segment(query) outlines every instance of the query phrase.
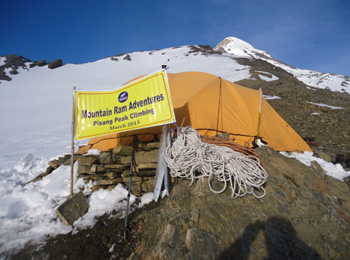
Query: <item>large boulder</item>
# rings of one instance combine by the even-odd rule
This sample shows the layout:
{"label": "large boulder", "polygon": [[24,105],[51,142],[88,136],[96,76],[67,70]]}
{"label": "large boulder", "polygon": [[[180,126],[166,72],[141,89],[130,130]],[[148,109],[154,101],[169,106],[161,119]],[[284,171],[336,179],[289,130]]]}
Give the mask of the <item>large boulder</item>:
{"label": "large boulder", "polygon": [[63,63],[61,59],[57,59],[53,61],[52,60],[49,64],[48,62],[48,68],[53,69],[60,67],[64,64]]}

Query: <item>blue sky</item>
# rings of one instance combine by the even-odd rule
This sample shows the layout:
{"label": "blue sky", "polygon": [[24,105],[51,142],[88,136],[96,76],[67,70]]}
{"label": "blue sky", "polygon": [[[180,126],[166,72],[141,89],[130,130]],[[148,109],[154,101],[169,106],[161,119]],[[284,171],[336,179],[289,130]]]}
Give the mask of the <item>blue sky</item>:
{"label": "blue sky", "polygon": [[49,61],[60,58],[66,63],[84,63],[127,52],[152,50],[185,45],[199,44],[215,46],[226,37],[233,36],[248,42],[256,48],[267,51],[275,58],[293,66],[304,69],[311,69],[350,76],[350,1],[346,0],[209,0],[186,1],[180,0],[137,0],[41,0],[14,0],[10,1],[0,0],[0,20],[1,28],[0,55],[15,54],[24,56],[34,61],[45,59]]}

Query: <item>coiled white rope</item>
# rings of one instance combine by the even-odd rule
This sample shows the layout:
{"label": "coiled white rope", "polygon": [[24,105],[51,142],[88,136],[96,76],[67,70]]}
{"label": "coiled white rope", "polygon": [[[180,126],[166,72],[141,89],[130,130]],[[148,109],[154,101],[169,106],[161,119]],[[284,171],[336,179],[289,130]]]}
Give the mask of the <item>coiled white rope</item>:
{"label": "coiled white rope", "polygon": [[[229,181],[232,191],[232,198],[242,197],[248,194],[252,194],[257,198],[263,198],[266,193],[265,189],[262,187],[267,180],[268,175],[262,166],[258,158],[254,156],[242,154],[224,146],[219,146],[202,142],[201,138],[198,132],[189,126],[181,129],[178,133],[177,139],[173,143],[165,149],[164,156],[165,161],[169,169],[172,177],[177,177],[191,179],[190,187],[196,178],[208,177],[208,184],[210,189],[215,193],[221,193],[225,191]],[[213,189],[211,183],[213,178],[224,183],[223,189],[218,191]],[[262,191],[262,195],[257,195],[256,190]]]}

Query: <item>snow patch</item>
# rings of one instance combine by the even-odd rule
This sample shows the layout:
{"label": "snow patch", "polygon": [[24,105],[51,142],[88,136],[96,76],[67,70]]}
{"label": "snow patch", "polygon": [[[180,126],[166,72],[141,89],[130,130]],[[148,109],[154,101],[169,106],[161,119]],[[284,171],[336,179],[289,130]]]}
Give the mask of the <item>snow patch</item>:
{"label": "snow patch", "polygon": [[312,152],[297,153],[295,152],[291,153],[283,152],[279,152],[283,155],[290,158],[294,158],[298,160],[304,164],[310,167],[312,161],[315,161],[321,166],[325,173],[327,175],[337,179],[343,181],[344,178],[350,176],[350,171],[345,171],[341,164],[334,164],[326,161],[320,158],[315,157]]}
{"label": "snow patch", "polygon": [[154,196],[153,192],[150,192],[145,194],[141,197],[141,201],[139,205],[139,208],[141,208],[145,205],[148,204],[154,200]]}
{"label": "snow patch", "polygon": [[331,106],[329,105],[320,103],[308,102],[308,103],[318,106],[325,107],[333,109],[345,109],[342,107]]}
{"label": "snow patch", "polygon": [[101,151],[97,149],[92,149],[88,150],[89,151],[85,154],[88,155],[100,155]]}
{"label": "snow patch", "polygon": [[263,98],[266,100],[271,100],[278,99],[282,99],[278,96],[275,96],[263,95]]}
{"label": "snow patch", "polygon": [[0,66],[4,65],[5,63],[6,58],[4,57],[0,57]]}

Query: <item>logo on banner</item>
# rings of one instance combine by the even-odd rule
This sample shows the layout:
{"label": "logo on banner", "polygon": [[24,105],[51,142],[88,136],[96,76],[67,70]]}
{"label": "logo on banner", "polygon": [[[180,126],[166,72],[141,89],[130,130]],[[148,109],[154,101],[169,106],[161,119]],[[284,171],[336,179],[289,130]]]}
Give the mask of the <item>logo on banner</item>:
{"label": "logo on banner", "polygon": [[128,93],[126,91],[124,91],[121,93],[120,94],[118,98],[118,101],[121,103],[125,102],[128,98]]}

